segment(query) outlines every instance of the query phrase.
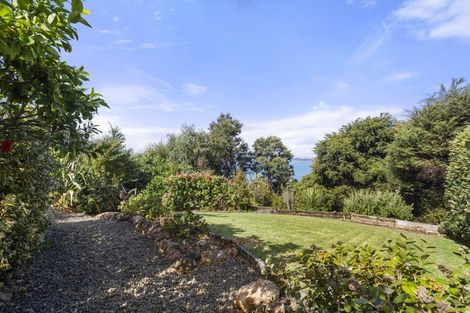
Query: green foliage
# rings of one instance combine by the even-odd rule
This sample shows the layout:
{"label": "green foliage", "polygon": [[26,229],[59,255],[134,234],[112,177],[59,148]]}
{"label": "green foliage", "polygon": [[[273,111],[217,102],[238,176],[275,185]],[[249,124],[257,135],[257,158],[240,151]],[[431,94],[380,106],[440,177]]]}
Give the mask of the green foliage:
{"label": "green foliage", "polygon": [[161,218],[162,228],[169,233],[171,237],[181,240],[188,238],[188,237],[207,232],[208,228],[207,223],[205,222],[203,217],[190,211],[185,212],[173,212],[166,215]]}
{"label": "green foliage", "polygon": [[332,211],[334,206],[334,200],[331,192],[326,188],[320,185],[316,185],[303,189],[297,185],[295,195],[295,206],[296,210],[303,210],[326,211]]}
{"label": "green foliage", "polygon": [[80,143],[96,130],[90,122],[94,113],[105,104],[100,95],[83,87],[88,75],[83,68],[77,68],[69,65],[60,59],[60,51],[71,52],[71,40],[78,39],[76,30],[72,24],[77,23],[88,24],[81,16],[86,13],[81,0],[63,1],[35,0],[37,1],[0,1],[0,134],[14,141],[22,140],[17,134],[28,132],[28,137],[46,141],[66,151],[80,149]]}
{"label": "green foliage", "polygon": [[256,205],[269,207],[273,204],[273,200],[275,195],[269,183],[266,178],[261,176],[258,176],[252,180],[249,185],[253,199]]}
{"label": "green foliage", "polygon": [[457,272],[453,273],[441,266],[446,278],[438,281],[432,278],[426,268],[430,263],[428,259],[433,248],[429,245],[424,249],[414,241],[402,235],[403,238],[394,242],[390,240],[378,251],[368,246],[364,246],[352,249],[345,246],[340,242],[332,246],[330,251],[322,250],[315,246],[304,251],[297,260],[299,265],[295,267],[288,267],[283,263],[277,268],[271,264],[271,276],[282,288],[284,294],[295,299],[299,306],[297,312],[465,312],[470,305],[470,274],[468,270],[470,257],[468,248],[462,248],[459,253],[465,260],[466,267],[462,273]]}
{"label": "green foliage", "polygon": [[242,123],[235,119],[229,114],[221,114],[216,121],[212,122],[209,127],[207,147],[207,156],[209,168],[215,172],[215,174],[229,178],[233,177],[237,169],[245,171],[249,168],[250,157],[249,156],[248,145],[244,142],[240,136],[242,125]]}
{"label": "green foliage", "polygon": [[446,195],[447,205],[449,210],[445,218],[442,228],[449,236],[470,246],[470,126],[467,126],[464,130],[455,137],[450,146],[450,158],[446,180]]}
{"label": "green foliage", "polygon": [[24,141],[16,144],[13,150],[9,153],[0,153],[0,289],[7,274],[11,269],[28,261],[42,238],[42,232],[46,225],[45,213],[49,205],[48,194],[53,186],[53,182],[50,174],[57,165],[48,151],[41,143]]}
{"label": "green foliage", "polygon": [[163,197],[163,205],[171,211],[209,210],[244,210],[250,208],[250,199],[244,191],[245,187],[240,186],[241,182],[236,183],[220,176],[216,176],[205,173],[194,173],[190,174],[179,174],[168,177],[165,181],[165,193]]}
{"label": "green foliage", "polygon": [[400,190],[405,200],[414,205],[414,215],[419,216],[444,207],[444,196],[445,178],[449,156],[449,145],[453,138],[470,123],[470,89],[466,86],[462,86],[464,80],[454,80],[447,90],[443,85],[440,92],[425,100],[425,104],[420,108],[416,108],[412,113],[409,121],[400,126],[393,143],[390,147],[389,166],[394,177],[393,184],[395,188]]}
{"label": "green foliage", "polygon": [[352,213],[384,217],[395,218],[407,220],[411,220],[413,218],[412,211],[412,207],[406,204],[398,193],[387,191],[378,191],[360,190],[350,194],[344,201],[343,211]]}
{"label": "green foliage", "polygon": [[255,172],[265,177],[276,192],[281,192],[281,187],[286,185],[293,176],[293,169],[290,162],[293,157],[292,153],[288,150],[279,137],[271,136],[269,137],[256,139],[253,145],[255,162],[254,168]]}
{"label": "green foliage", "polygon": [[326,135],[325,139],[320,142],[315,146],[314,151],[316,155],[313,165],[313,173],[316,177],[316,182],[326,187],[331,188],[342,186],[347,186],[353,188],[357,188],[382,187],[387,185],[387,178],[388,174],[385,164],[385,159],[388,147],[393,140],[394,134],[395,121],[390,114],[382,114],[377,117],[370,117],[363,119],[359,119],[343,127],[336,133]]}
{"label": "green foliage", "polygon": [[203,170],[208,169],[207,148],[208,135],[204,131],[196,130],[194,126],[183,125],[179,134],[172,134],[168,136],[168,141],[167,145],[168,157],[173,162],[187,165],[193,169]]}
{"label": "green foliage", "polygon": [[164,159],[157,157],[152,164],[152,171],[154,175],[149,184],[139,193],[130,197],[127,201],[123,201],[120,206],[120,210],[125,213],[128,213],[134,215],[141,215],[150,219],[161,216],[167,213],[169,211],[162,205],[162,199],[165,192],[165,179],[173,173],[172,167],[170,162]]}
{"label": "green foliage", "polygon": [[93,142],[91,148],[93,152],[91,156],[83,154],[71,159],[67,158],[63,160],[59,175],[62,181],[57,191],[58,199],[56,206],[63,206],[86,213],[94,214],[106,211],[115,211],[129,189],[134,189],[138,187],[141,181],[140,179],[141,175],[137,164],[134,158],[132,158],[131,151],[124,146],[125,139],[123,134],[116,128],[112,128],[108,135]]}

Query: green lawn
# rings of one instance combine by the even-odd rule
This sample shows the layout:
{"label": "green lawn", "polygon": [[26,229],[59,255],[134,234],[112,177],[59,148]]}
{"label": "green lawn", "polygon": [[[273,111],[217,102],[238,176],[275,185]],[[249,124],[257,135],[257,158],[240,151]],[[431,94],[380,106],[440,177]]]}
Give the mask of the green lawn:
{"label": "green lawn", "polygon": [[[293,251],[299,251],[313,244],[326,248],[330,247],[334,243],[340,240],[346,244],[354,246],[368,244],[375,247],[379,247],[388,239],[398,238],[401,232],[410,238],[423,239],[437,248],[430,259],[439,264],[443,264],[452,269],[456,269],[462,266],[463,262],[451,251],[457,251],[459,245],[452,241],[440,236],[420,234],[361,224],[338,220],[317,218],[313,217],[250,213],[224,213],[205,212],[201,213],[209,225],[211,231],[230,238],[240,238],[243,245],[263,260],[268,256],[282,256],[287,257]],[[438,273],[436,268],[433,272]]]}

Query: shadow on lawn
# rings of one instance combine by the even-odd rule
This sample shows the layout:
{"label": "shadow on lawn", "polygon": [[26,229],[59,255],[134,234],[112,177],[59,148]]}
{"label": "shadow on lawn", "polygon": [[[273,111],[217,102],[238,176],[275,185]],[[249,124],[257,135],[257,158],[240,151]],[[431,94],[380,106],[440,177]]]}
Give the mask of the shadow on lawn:
{"label": "shadow on lawn", "polygon": [[215,225],[210,225],[210,230],[220,235],[231,238],[237,241],[238,244],[252,252],[264,261],[269,257],[270,257],[275,264],[282,260],[288,263],[295,262],[298,258],[298,251],[300,251],[301,246],[290,242],[289,243],[279,244],[273,243],[262,239],[255,235],[247,236],[243,236],[244,230],[229,224],[219,224]]}

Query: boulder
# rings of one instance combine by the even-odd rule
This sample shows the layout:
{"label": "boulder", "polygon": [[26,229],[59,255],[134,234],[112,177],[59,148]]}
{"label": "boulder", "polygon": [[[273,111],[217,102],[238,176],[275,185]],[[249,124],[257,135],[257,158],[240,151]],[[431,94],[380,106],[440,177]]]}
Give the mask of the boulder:
{"label": "boulder", "polygon": [[228,259],[230,257],[230,253],[226,250],[220,250],[216,249],[218,250],[206,250],[201,253],[201,261],[202,265],[208,266],[221,263]]}
{"label": "boulder", "polygon": [[117,216],[121,213],[117,212],[104,212],[97,215],[96,216],[97,219],[104,220],[117,220]]}
{"label": "boulder", "polygon": [[234,303],[235,309],[241,312],[250,312],[258,309],[262,307],[264,308],[273,309],[275,305],[279,299],[280,289],[273,282],[264,279],[260,279],[256,281],[241,287],[234,295]]}

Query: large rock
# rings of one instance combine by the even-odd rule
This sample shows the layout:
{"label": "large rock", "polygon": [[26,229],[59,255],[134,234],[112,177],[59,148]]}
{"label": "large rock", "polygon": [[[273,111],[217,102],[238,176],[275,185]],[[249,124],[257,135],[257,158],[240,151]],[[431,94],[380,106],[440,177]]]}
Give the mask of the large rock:
{"label": "large rock", "polygon": [[155,222],[148,228],[143,229],[142,234],[145,238],[152,239],[156,239],[157,237],[161,238],[162,237],[158,235],[163,232],[164,232],[161,227],[159,223],[155,223]]}
{"label": "large rock", "polygon": [[279,299],[280,289],[272,282],[268,280],[260,279],[256,281],[241,287],[234,295],[234,305],[236,310],[243,312],[250,312],[259,308],[264,307],[264,308],[273,309],[276,303]]}
{"label": "large rock", "polygon": [[208,266],[221,263],[225,261],[229,258],[230,258],[230,254],[229,250],[222,250],[216,249],[214,250],[206,250],[201,253],[201,264],[207,266]]}
{"label": "large rock", "polygon": [[107,220],[120,221],[118,222],[129,220],[130,218],[130,216],[119,212],[106,212],[96,215],[96,218],[103,220]]}

